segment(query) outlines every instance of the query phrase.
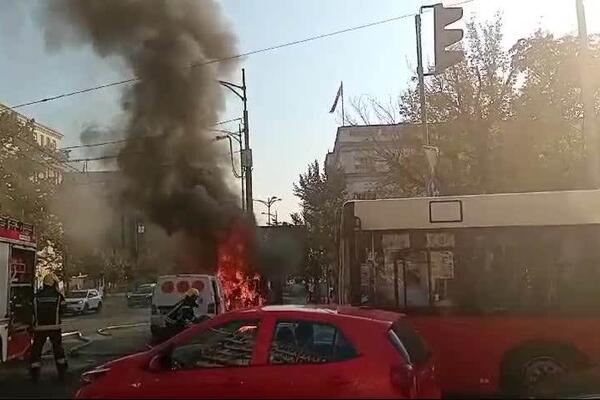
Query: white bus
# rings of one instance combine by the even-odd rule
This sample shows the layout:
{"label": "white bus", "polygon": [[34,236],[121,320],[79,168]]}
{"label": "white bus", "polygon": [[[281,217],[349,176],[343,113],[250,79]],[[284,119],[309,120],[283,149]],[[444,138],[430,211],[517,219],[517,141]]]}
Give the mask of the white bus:
{"label": "white bus", "polygon": [[600,359],[600,341],[590,330],[600,331],[600,190],[500,194],[352,201],[345,204],[342,214],[337,292],[339,303],[400,309],[410,315],[432,345],[439,359],[442,385],[446,391],[462,393],[493,392],[502,386],[522,389],[537,382],[545,374],[569,370]]}

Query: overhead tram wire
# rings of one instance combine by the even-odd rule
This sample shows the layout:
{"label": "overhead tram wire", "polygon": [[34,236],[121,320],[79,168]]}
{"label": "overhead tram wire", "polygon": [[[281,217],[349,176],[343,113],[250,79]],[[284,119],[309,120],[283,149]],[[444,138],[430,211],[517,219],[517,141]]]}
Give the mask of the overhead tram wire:
{"label": "overhead tram wire", "polygon": [[[81,148],[95,147],[107,145],[114,144],[124,143],[129,141],[145,139],[154,137],[152,136],[139,136],[141,137],[126,138],[113,140],[109,141],[77,145],[69,146],[61,148],[60,150],[69,150]],[[241,120],[240,118],[227,119],[229,120],[220,121],[210,126],[217,126]]]}
{"label": "overhead tram wire", "polygon": [[[105,155],[93,157],[88,157],[76,159],[69,160],[68,162],[82,162],[95,161],[118,158],[120,155],[120,153],[117,154]],[[139,151],[134,151],[132,152],[128,152],[128,154],[144,154],[143,152]],[[161,136],[148,136],[145,138],[159,137]],[[214,142],[217,142],[217,139],[213,139],[210,141]]]}
{"label": "overhead tram wire", "polygon": [[[193,64],[183,68],[188,69],[229,61],[276,50],[301,44],[347,33],[412,17],[416,13],[410,13],[382,20],[372,22],[327,33],[317,35],[298,40],[271,46],[221,58]],[[60,94],[19,104],[11,107],[7,106],[8,109],[15,109],[48,102],[95,91],[111,87],[119,86],[140,81],[140,77],[132,77],[130,78],[105,84]],[[470,2],[475,0],[468,0],[464,2]]]}
{"label": "overhead tram wire", "polygon": [[[194,68],[222,62],[229,61],[276,50],[318,40],[343,34],[412,17],[416,15],[415,12],[394,17],[339,30],[327,33],[317,35],[294,41],[284,43],[246,52],[231,56],[199,63],[195,63],[185,68],[186,69]],[[24,107],[53,101],[77,95],[88,93],[107,88],[136,82],[142,80],[138,76],[101,85],[64,93],[36,100],[23,103],[13,106],[7,106],[1,111],[13,110]],[[55,156],[40,150],[44,153],[64,165],[78,172],[82,172],[66,163],[70,162],[77,162],[80,160],[73,160],[65,161],[57,159]],[[458,6],[472,2],[476,0],[466,0],[451,4],[451,6]],[[229,120],[218,123],[216,125],[233,121]],[[83,145],[81,147],[92,147]],[[108,158],[115,158],[113,157],[104,156]],[[23,140],[26,144],[31,144]],[[71,145],[71,149],[76,147]]]}
{"label": "overhead tram wire", "polygon": [[[262,53],[276,50],[318,40],[343,34],[404,19],[415,16],[417,13],[410,13],[386,19],[372,22],[331,32],[308,37],[303,39],[288,42],[246,52],[222,58],[209,60],[205,62],[195,63],[183,69],[188,69],[238,59]],[[11,107],[6,105],[6,109],[15,109],[42,103],[49,102],[64,98],[95,91],[107,88],[136,82],[142,80],[138,76],[126,79],[92,87],[64,93],[40,99],[19,104]],[[458,6],[473,2],[476,0],[465,0],[450,4],[448,6]]]}
{"label": "overhead tram wire", "polygon": [[14,136],[12,137],[24,143],[33,148],[39,152],[51,158],[56,162],[59,164],[71,169],[76,172],[82,172],[77,169],[77,168],[72,166],[68,164],[68,161],[60,159],[56,155],[51,153],[44,150],[44,148],[36,144],[34,144],[18,136]]}

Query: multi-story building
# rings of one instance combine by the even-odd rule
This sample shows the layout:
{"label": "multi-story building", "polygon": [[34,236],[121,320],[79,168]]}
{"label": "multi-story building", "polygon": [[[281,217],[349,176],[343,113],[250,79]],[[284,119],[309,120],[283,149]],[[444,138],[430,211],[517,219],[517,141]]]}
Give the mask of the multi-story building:
{"label": "multi-story building", "polygon": [[395,125],[378,125],[344,126],[338,127],[333,150],[327,153],[325,164],[325,169],[338,167],[344,174],[349,199],[366,199],[380,197],[377,193],[378,183],[387,170],[380,153],[393,146],[397,146],[400,138],[416,127],[406,124],[397,124]]}
{"label": "multi-story building", "polygon": [[61,133],[26,116],[14,110],[11,110],[6,106],[0,103],[0,112],[7,110],[15,114],[20,123],[26,123],[33,120],[34,126],[34,137],[36,141],[40,146],[47,147],[54,150],[58,149],[63,136]]}
{"label": "multi-story building", "polygon": [[48,167],[45,173],[46,178],[54,178],[58,184],[62,179],[62,173],[65,168],[66,155],[58,151],[63,135],[58,131],[36,121],[0,103],[0,113],[6,111],[14,114],[20,123],[25,124],[29,122],[33,122],[33,127],[34,139],[41,148],[40,151],[42,156],[46,161]]}

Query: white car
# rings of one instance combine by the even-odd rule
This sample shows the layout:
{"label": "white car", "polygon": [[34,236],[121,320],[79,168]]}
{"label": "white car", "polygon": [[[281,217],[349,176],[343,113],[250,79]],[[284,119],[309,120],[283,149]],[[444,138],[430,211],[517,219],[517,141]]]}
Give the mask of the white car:
{"label": "white car", "polygon": [[100,312],[102,308],[102,297],[97,289],[88,289],[86,290],[76,290],[68,292],[65,296],[66,304],[66,312],[81,314],[84,314],[90,311]]}

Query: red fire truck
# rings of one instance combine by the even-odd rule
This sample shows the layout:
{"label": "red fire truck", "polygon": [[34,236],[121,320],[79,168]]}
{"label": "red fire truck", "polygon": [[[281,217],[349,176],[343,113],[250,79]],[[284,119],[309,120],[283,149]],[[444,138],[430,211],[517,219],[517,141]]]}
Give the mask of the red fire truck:
{"label": "red fire truck", "polygon": [[31,305],[34,292],[36,245],[33,226],[8,218],[0,217],[0,360],[3,362],[21,357],[27,352],[31,344],[30,326],[32,321],[32,309]]}

